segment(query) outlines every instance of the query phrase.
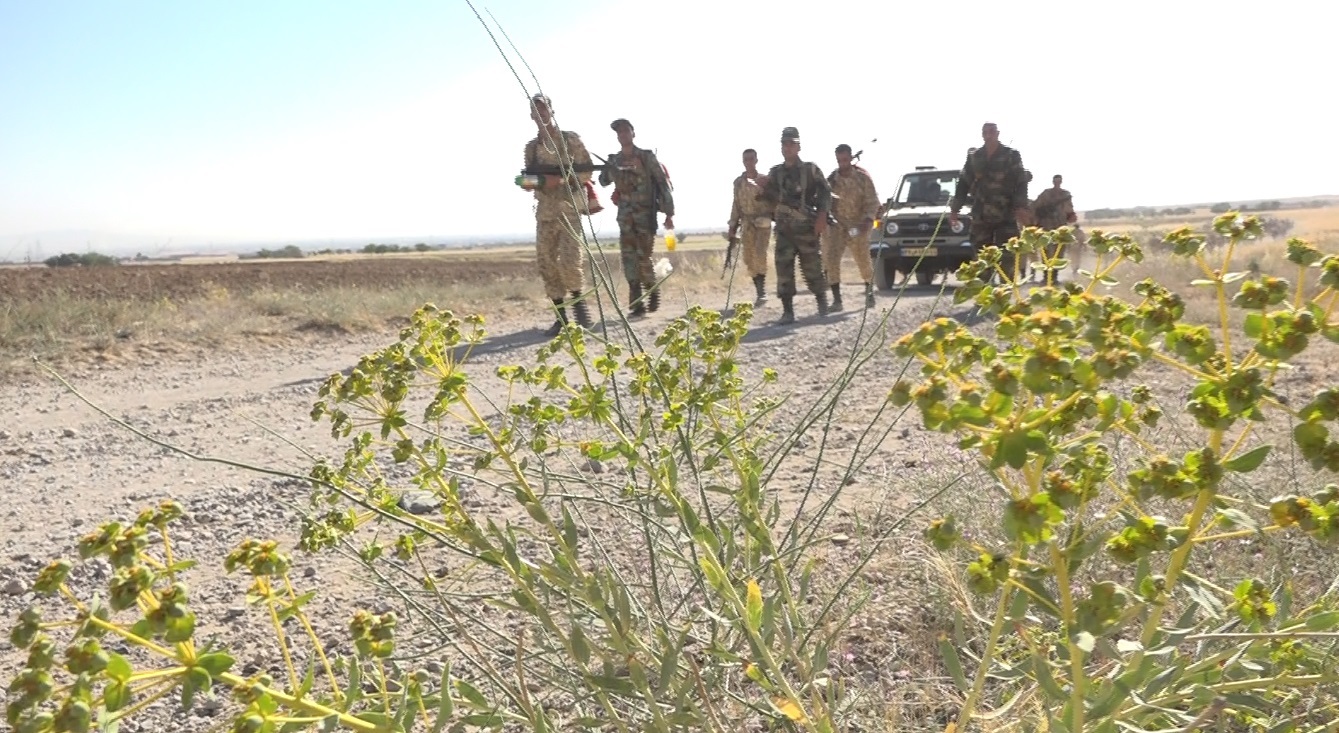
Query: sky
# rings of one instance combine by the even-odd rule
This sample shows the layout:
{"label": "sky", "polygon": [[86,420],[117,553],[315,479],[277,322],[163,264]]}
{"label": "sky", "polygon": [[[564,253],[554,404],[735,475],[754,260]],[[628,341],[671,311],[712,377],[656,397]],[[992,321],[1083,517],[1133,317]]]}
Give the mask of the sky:
{"label": "sky", "polygon": [[[1339,8],[1293,0],[1262,3],[979,1],[944,3],[829,0],[819,3],[740,0],[474,0],[502,50],[465,0],[186,3],[166,0],[0,0],[0,259],[19,259],[39,241],[46,255],[74,240],[98,251],[201,248],[240,242],[380,241],[533,234],[532,198],[513,185],[534,128],[526,98],[540,88],[554,100],[556,119],[602,157],[618,148],[609,121],[624,116],[635,124],[638,145],[656,150],[674,180],[678,229],[724,227],[743,148],[757,148],[764,168],[780,162],[780,130],[799,127],[803,157],[830,171],[836,144],[858,148],[882,198],[893,196],[900,175],[918,165],[958,167],[989,119],[1035,174],[1034,192],[1059,171],[1080,209],[1339,194],[1334,175],[1339,160],[1323,108],[1333,92],[1329,38]],[[592,222],[597,238],[618,237],[607,188],[599,190],[607,209]]]}

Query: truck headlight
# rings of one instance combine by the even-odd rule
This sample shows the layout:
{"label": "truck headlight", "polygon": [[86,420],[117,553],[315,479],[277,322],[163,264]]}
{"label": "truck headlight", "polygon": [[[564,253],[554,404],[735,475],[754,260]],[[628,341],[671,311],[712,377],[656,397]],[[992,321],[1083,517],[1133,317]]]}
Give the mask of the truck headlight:
{"label": "truck headlight", "polygon": [[961,234],[965,228],[965,224],[961,220],[958,220],[950,222],[950,227],[951,231],[955,234]]}
{"label": "truck headlight", "polygon": [[899,231],[898,226],[895,222],[889,221],[885,228],[885,233],[889,235],[894,235]]}

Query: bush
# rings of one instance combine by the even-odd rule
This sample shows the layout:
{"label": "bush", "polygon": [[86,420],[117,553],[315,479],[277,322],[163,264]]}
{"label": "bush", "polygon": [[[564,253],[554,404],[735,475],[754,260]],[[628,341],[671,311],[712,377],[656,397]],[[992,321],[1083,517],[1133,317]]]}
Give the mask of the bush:
{"label": "bush", "polygon": [[[1000,249],[990,248],[958,272],[969,284],[955,294],[998,318],[994,338],[980,337],[950,319],[929,322],[897,343],[897,352],[923,362],[921,378],[896,383],[893,400],[918,407],[927,428],[960,437],[960,445],[975,451],[1000,488],[1000,539],[963,537],[956,517],[946,515],[926,529],[926,539],[962,560],[970,589],[993,604],[987,637],[968,678],[957,647],[944,642],[946,663],[967,697],[958,725],[966,729],[985,704],[1025,731],[1192,730],[1216,720],[1231,730],[1320,730],[1339,714],[1339,675],[1333,662],[1339,617],[1336,587],[1301,598],[1289,582],[1270,586],[1257,577],[1217,577],[1211,549],[1267,533],[1297,533],[1311,538],[1313,556],[1332,551],[1339,537],[1339,488],[1332,484],[1279,494],[1265,506],[1235,494],[1233,476],[1254,474],[1271,457],[1296,451],[1317,470],[1339,471],[1339,448],[1326,425],[1339,418],[1339,388],[1326,388],[1297,410],[1278,401],[1276,380],[1316,336],[1339,342],[1329,306],[1339,288],[1339,257],[1291,239],[1287,258],[1299,267],[1296,284],[1268,276],[1252,279],[1230,269],[1236,244],[1263,236],[1261,221],[1232,212],[1215,219],[1212,229],[1230,243],[1216,259],[1205,249],[1205,237],[1183,228],[1166,235],[1166,245],[1201,266],[1223,314],[1221,330],[1184,324],[1181,297],[1150,279],[1134,285],[1141,300],[1131,304],[1072,284],[1023,294],[1011,288],[987,288],[982,279],[1000,260]],[[1178,456],[1141,438],[1163,417],[1148,386],[1125,384],[1153,363],[1173,367],[1196,381],[1183,406],[1201,432],[1189,444],[1203,446]],[[1124,260],[1142,260],[1142,251],[1130,238],[1093,231],[1088,240],[1098,259],[1092,276],[1106,281]],[[1269,411],[1282,411],[1297,421],[1291,447],[1254,444],[1253,432]],[[1068,228],[1047,236],[1031,228],[1007,247],[1017,253],[1040,253],[1048,245],[1073,242]],[[1129,436],[1139,448],[1134,456],[1113,456],[1112,436]],[[1234,341],[1227,313],[1234,307],[1245,312],[1245,338]],[[1314,271],[1320,291],[1310,296],[1306,280]],[[1051,256],[1051,269],[1068,264]]]}
{"label": "bush", "polygon": [[54,268],[61,267],[84,266],[88,267],[101,266],[112,266],[120,263],[117,259],[109,256],[91,252],[82,254],[72,253],[66,253],[48,258],[43,262],[46,266]]}
{"label": "bush", "polygon": [[[853,591],[862,563],[902,522],[888,522],[859,562],[814,573],[831,496],[809,515],[781,505],[775,471],[830,400],[816,407],[786,436],[770,432],[778,402],[764,393],[777,374],[746,380],[735,357],[752,311],[742,303],[731,319],[695,306],[648,346],[595,341],[571,324],[529,364],[499,367],[510,397],[493,411],[473,389],[467,355],[484,337],[481,321],[423,307],[395,342],[326,381],[311,415],[350,445],[341,460],[312,467],[313,509],[302,527],[301,550],[354,552],[388,595],[412,608],[421,632],[452,652],[440,673],[395,664],[405,621],[389,612],[358,611],[347,625],[356,653],[329,660],[303,608],[310,599],[288,575],[289,557],[274,543],[246,541],[222,562],[254,580],[248,594],[270,618],[288,679],[238,675],[226,647],[196,644],[194,616],[169,535],[180,510],[171,503],[89,533],[79,547],[81,559],[103,556],[116,568],[103,594],[81,600],[66,583],[73,563],[57,560],[39,575],[33,590],[71,604],[71,617],[47,622],[37,607],[22,614],[10,638],[30,659],[11,687],[8,720],[19,731],[88,730],[92,720],[134,713],[159,695],[179,694],[186,705],[215,683],[231,689],[238,704],[232,730],[465,730],[856,730],[871,706],[835,668],[830,653],[861,601]],[[1201,264],[1223,310],[1245,311],[1245,340],[1183,323],[1181,298],[1157,282],[1138,282],[1134,304],[1097,291],[1142,250],[1128,237],[1089,233],[1097,259],[1088,287],[988,286],[1003,252],[993,246],[958,272],[967,284],[954,295],[998,319],[984,336],[949,318],[930,321],[895,343],[896,353],[923,364],[919,378],[894,380],[887,403],[917,409],[927,428],[957,436],[999,488],[998,512],[980,498],[973,505],[1000,530],[976,536],[952,515],[927,524],[925,538],[960,562],[968,587],[995,610],[978,616],[969,606],[939,646],[964,699],[954,728],[1064,731],[1191,730],[1216,720],[1224,730],[1283,730],[1326,725],[1339,710],[1339,676],[1332,661],[1339,615],[1333,592],[1303,594],[1250,577],[1218,577],[1205,550],[1235,539],[1288,532],[1330,549],[1339,530],[1339,488],[1282,493],[1265,507],[1233,495],[1230,476],[1252,474],[1285,451],[1251,443],[1252,430],[1266,410],[1293,413],[1295,450],[1316,468],[1339,470],[1339,449],[1325,425],[1339,418],[1339,388],[1328,388],[1295,411],[1275,398],[1275,381],[1316,335],[1339,341],[1328,307],[1339,288],[1339,260],[1295,239],[1288,246],[1300,280],[1246,279],[1228,268],[1236,244],[1262,235],[1259,221],[1230,214],[1213,225],[1232,244],[1212,263],[1201,236],[1182,228],[1166,236],[1172,250]],[[1200,447],[1176,458],[1149,441],[1146,428],[1163,418],[1147,387],[1125,383],[1156,365],[1171,366],[1198,381],[1183,407],[1203,433]],[[1007,246],[1059,271],[1068,264],[1047,252],[1074,241],[1068,227],[1050,233],[1030,228]],[[471,482],[490,484],[511,503],[485,516],[471,500]],[[110,635],[151,661],[137,665],[101,643]],[[1119,436],[1139,446],[1130,456],[1113,454]],[[432,569],[446,555],[460,559],[445,575]]]}
{"label": "bush", "polygon": [[277,258],[294,259],[304,257],[304,252],[298,245],[288,245],[275,250],[263,249],[258,252],[256,257],[261,258]]}

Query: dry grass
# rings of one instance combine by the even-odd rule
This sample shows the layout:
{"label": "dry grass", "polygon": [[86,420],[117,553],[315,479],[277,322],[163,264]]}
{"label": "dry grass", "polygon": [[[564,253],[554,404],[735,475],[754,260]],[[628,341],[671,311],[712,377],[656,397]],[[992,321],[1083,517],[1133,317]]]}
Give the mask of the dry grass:
{"label": "dry grass", "polygon": [[[7,268],[0,271],[0,374],[27,371],[32,355],[60,365],[134,360],[145,354],[196,353],[239,344],[264,345],[333,334],[388,332],[404,324],[415,309],[428,302],[460,312],[481,313],[491,321],[521,318],[542,325],[547,305],[534,263],[533,249],[506,247],[499,250],[369,255],[338,255],[292,260],[139,265],[102,268]],[[719,275],[724,241],[696,237],[672,253],[657,251],[657,257],[668,256],[676,271],[665,284],[666,300],[673,305],[706,297],[725,286]],[[615,244],[604,243],[604,262],[623,298],[626,290]]]}

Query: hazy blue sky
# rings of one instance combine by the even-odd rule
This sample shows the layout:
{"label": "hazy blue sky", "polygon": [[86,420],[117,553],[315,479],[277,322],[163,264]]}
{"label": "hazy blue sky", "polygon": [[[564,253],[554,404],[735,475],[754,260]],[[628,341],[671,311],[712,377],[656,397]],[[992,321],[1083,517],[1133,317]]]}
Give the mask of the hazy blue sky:
{"label": "hazy blue sky", "polygon": [[[1081,208],[1339,193],[1327,109],[1333,61],[1322,57],[1337,11],[1324,4],[1132,2],[895,3],[836,0],[818,3],[481,0],[516,42],[554,100],[559,121],[603,156],[617,147],[608,121],[624,115],[636,124],[639,144],[658,149],[675,181],[679,227],[723,226],[742,148],[756,147],[765,167],[778,162],[780,128],[798,125],[806,156],[829,170],[835,144],[863,147],[881,196],[892,196],[900,173],[917,164],[958,166],[985,119],[993,119],[1042,182],[1059,170]],[[77,230],[96,247],[129,236],[157,242],[416,237],[533,231],[530,200],[512,184],[533,131],[523,90],[464,1],[198,3],[161,0],[0,0],[0,259],[57,230]],[[610,213],[595,221],[600,238],[618,235]]]}

